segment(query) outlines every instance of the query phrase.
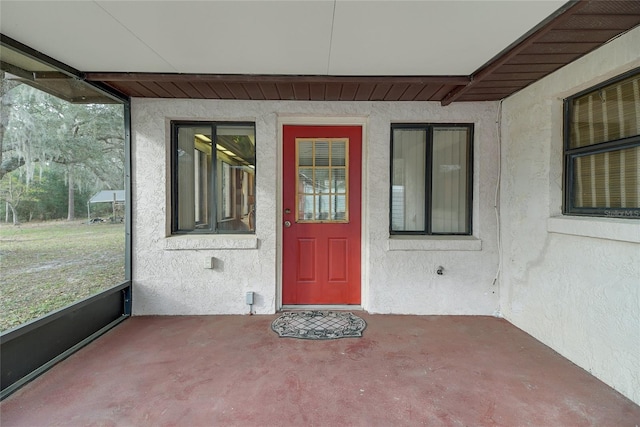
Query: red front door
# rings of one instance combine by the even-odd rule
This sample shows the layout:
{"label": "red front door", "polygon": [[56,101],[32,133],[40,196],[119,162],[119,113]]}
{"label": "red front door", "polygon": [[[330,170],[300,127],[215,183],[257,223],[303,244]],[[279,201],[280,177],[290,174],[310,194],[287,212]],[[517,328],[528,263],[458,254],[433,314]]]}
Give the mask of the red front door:
{"label": "red front door", "polygon": [[283,279],[283,305],[306,304],[360,304],[361,226],[361,168],[362,128],[358,126],[283,126]]}

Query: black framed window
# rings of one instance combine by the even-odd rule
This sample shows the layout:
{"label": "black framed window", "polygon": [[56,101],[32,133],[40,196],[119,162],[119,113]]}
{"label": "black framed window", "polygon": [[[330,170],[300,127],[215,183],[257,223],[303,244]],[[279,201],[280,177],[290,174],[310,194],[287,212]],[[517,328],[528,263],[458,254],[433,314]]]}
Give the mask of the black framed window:
{"label": "black framed window", "polygon": [[255,123],[201,122],[180,122],[176,121],[171,123],[172,135],[171,157],[172,165],[172,234],[192,233],[255,233]]}
{"label": "black framed window", "polygon": [[391,128],[391,174],[390,209],[390,233],[397,235],[405,234],[432,235],[471,235],[472,204],[473,124],[394,124]]}
{"label": "black framed window", "polygon": [[568,98],[564,101],[564,203],[563,210],[565,214],[610,217],[640,218],[640,68]]}

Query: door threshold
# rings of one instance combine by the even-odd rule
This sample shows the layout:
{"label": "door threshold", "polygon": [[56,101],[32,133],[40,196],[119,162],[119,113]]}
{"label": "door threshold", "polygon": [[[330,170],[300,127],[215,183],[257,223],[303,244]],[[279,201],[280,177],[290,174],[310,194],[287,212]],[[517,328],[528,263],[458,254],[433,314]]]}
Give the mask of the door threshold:
{"label": "door threshold", "polygon": [[280,311],[287,310],[350,310],[361,311],[363,310],[361,305],[283,305],[280,309]]}

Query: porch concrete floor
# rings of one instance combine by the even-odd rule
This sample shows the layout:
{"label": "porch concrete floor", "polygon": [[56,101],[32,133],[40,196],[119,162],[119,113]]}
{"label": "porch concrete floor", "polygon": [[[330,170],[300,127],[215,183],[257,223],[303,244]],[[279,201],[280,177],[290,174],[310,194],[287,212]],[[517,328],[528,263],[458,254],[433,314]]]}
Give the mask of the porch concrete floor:
{"label": "porch concrete floor", "polygon": [[640,407],[503,319],[485,317],[373,315],[358,313],[369,323],[363,337],[325,341],[310,341],[279,337],[269,329],[274,316],[133,317],[4,400],[0,405],[2,427],[59,425],[72,426],[157,426],[168,425],[191,426],[318,426],[329,425],[384,426],[424,425],[433,426],[635,426],[640,424]]}

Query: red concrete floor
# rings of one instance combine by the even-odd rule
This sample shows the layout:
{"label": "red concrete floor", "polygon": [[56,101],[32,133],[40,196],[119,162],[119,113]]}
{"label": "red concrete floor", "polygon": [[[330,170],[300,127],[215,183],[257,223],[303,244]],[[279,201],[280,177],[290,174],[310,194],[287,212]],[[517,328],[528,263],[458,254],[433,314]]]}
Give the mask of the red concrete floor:
{"label": "red concrete floor", "polygon": [[409,426],[640,426],[640,407],[504,320],[488,317],[359,315],[369,323],[363,337],[324,341],[310,341],[279,337],[269,329],[274,316],[133,317],[4,400],[0,405],[2,427],[17,426]]}

